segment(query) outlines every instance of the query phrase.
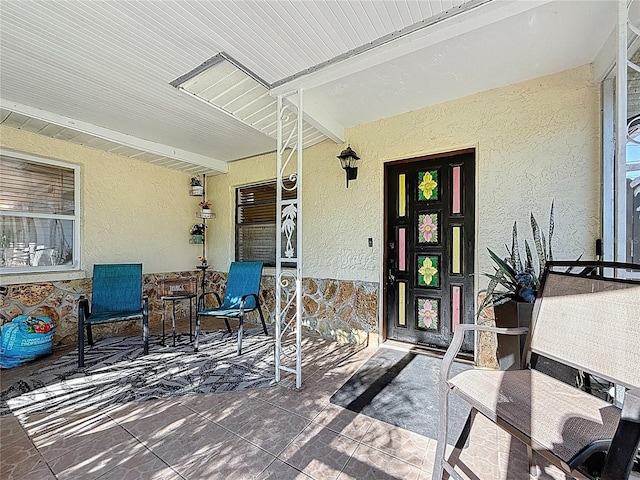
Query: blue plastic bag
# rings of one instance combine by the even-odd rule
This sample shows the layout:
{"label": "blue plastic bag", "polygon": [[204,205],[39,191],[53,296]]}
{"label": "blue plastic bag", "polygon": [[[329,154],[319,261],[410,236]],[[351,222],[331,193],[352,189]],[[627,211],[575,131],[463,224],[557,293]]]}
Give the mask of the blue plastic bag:
{"label": "blue plastic bag", "polygon": [[41,316],[34,316],[20,315],[8,323],[2,326],[0,338],[0,368],[9,368],[26,363],[40,356],[52,353],[53,345],[54,324],[50,318]]}

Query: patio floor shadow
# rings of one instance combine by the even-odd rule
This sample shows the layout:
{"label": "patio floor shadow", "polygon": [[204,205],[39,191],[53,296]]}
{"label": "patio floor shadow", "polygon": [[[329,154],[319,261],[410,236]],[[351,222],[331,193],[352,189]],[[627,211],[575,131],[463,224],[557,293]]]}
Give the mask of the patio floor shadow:
{"label": "patio floor shadow", "polygon": [[[324,339],[305,337],[303,343],[303,389],[296,391],[292,376],[273,386],[216,393],[192,393],[165,398],[126,400],[96,407],[80,403],[38,411],[26,408],[0,417],[1,445],[1,479],[233,479],[430,479],[436,443],[433,439],[332,404],[330,398],[378,349],[372,346],[341,345]],[[471,479],[529,479],[524,446],[478,415],[466,447],[459,452],[459,472]],[[549,467],[542,478],[566,478]],[[20,367],[8,375],[13,379],[20,378]],[[47,365],[48,359],[39,360],[40,369]]]}

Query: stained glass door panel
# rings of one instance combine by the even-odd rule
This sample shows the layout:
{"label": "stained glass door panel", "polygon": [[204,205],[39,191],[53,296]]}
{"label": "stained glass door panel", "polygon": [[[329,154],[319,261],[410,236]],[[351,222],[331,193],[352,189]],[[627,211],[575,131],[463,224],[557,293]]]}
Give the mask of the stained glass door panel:
{"label": "stained glass door panel", "polygon": [[[473,323],[473,288],[475,169],[475,153],[471,150],[442,156],[425,157],[387,164],[385,170],[385,270],[387,274],[385,289],[385,318],[386,338],[443,349],[449,345],[454,326],[460,323]],[[474,346],[472,340],[467,340],[463,348],[470,352]]]}

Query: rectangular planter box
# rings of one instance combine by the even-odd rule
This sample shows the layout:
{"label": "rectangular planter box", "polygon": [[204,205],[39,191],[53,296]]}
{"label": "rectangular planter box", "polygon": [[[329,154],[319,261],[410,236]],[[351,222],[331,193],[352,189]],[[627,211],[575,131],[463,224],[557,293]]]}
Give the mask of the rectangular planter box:
{"label": "rectangular planter box", "polygon": [[[523,302],[510,301],[505,304],[494,307],[495,321],[497,327],[508,328],[527,327],[531,327],[531,320],[534,304]],[[497,357],[501,370],[521,369],[522,353],[526,340],[526,335],[516,336],[498,335],[498,348]]]}

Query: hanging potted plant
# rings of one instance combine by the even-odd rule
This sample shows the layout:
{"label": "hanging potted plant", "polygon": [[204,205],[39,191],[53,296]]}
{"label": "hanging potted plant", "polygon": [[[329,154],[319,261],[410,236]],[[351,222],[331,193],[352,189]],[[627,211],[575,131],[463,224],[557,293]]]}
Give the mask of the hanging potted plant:
{"label": "hanging potted plant", "polygon": [[201,206],[200,218],[206,219],[210,219],[213,215],[210,208],[211,207],[211,203],[207,201],[203,201],[199,203],[200,208]]}
{"label": "hanging potted plant", "polygon": [[201,223],[197,224],[196,224],[191,228],[190,233],[192,237],[191,243],[196,244],[202,244],[204,239],[205,225]]}
{"label": "hanging potted plant", "polygon": [[199,196],[203,195],[204,191],[204,188],[202,184],[199,176],[198,176],[191,177],[190,183],[191,185],[190,195],[193,196]]}

